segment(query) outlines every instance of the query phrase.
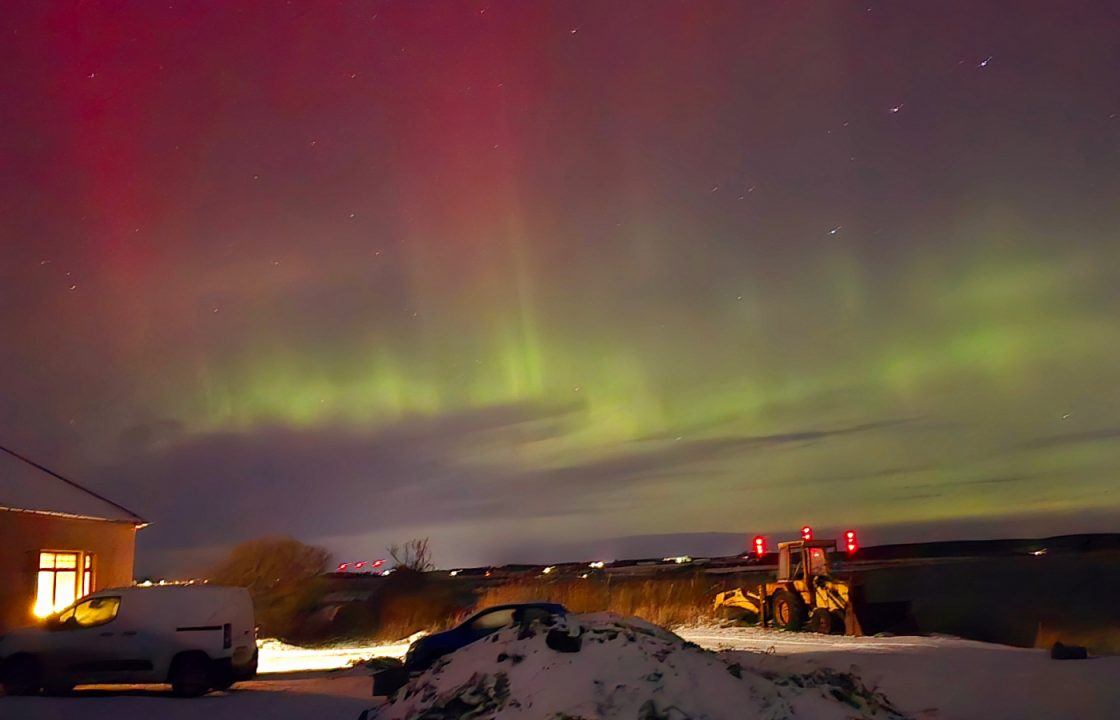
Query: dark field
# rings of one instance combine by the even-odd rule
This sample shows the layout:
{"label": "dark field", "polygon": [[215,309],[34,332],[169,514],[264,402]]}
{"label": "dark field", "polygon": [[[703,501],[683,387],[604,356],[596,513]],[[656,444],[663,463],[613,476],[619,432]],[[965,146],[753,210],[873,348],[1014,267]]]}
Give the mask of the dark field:
{"label": "dark field", "polygon": [[[909,601],[918,633],[939,633],[1024,647],[1048,647],[1056,641],[1087,646],[1094,654],[1120,654],[1120,551],[1113,542],[1065,545],[1060,538],[1049,541],[1009,541],[867,548],[841,566],[837,574],[860,580],[869,603]],[[670,626],[715,622],[711,602],[716,592],[740,586],[751,587],[772,578],[775,568],[726,557],[680,565],[619,563],[595,570],[583,562],[551,567],[521,566],[423,574],[404,587],[388,578],[364,576],[331,576],[312,635],[396,639],[415,631],[447,626],[472,608],[505,602],[548,600],[560,602],[576,612],[610,610]]]}

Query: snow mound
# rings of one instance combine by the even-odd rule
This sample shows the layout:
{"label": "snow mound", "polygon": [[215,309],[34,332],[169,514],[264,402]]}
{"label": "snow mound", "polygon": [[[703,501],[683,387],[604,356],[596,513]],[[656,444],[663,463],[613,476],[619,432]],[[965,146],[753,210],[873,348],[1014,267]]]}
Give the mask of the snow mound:
{"label": "snow mound", "polygon": [[587,720],[591,718],[633,718],[637,720],[687,720],[811,718],[817,720],[849,720],[856,718],[895,720],[906,718],[883,695],[865,687],[856,675],[823,669],[801,674],[768,672],[755,663],[731,660],[687,642],[671,632],[637,619],[604,613],[572,616],[552,626],[509,627],[449,655],[404,687],[374,715],[379,720],[432,720],[505,718],[526,718],[554,720]]}

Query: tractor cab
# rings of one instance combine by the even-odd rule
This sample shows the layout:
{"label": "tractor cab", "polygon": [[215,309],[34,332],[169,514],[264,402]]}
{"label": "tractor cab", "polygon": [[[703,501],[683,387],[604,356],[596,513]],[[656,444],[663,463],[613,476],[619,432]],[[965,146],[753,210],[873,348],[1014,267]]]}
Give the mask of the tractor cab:
{"label": "tractor cab", "polygon": [[831,577],[829,554],[835,552],[837,547],[835,540],[797,540],[779,544],[778,582],[787,582],[799,580],[808,582],[811,578],[819,576]]}

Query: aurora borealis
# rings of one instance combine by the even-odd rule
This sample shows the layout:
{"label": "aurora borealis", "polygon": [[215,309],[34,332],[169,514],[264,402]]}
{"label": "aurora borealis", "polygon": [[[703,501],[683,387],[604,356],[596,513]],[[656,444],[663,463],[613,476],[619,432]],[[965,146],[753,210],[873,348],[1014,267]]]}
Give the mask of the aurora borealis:
{"label": "aurora borealis", "polygon": [[860,526],[865,542],[1115,529],[1120,458],[1120,90],[1114,3],[992,3],[478,2],[5,4],[0,137],[0,439],[90,484],[154,521],[140,540],[141,566],[179,569],[237,540],[279,531],[327,545],[341,557],[375,555],[390,541],[430,534],[440,565],[540,559],[595,550],[625,536]]}

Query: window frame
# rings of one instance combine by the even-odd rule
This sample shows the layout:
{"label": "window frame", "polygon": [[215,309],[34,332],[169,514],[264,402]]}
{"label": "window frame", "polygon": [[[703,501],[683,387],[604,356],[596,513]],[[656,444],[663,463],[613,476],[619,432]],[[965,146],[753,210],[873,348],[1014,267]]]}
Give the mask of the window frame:
{"label": "window frame", "polygon": [[[40,617],[45,617],[61,612],[96,590],[96,554],[84,550],[42,548],[36,551],[35,576],[35,592],[32,608],[34,614]],[[67,584],[72,595],[65,604],[60,603],[60,597],[66,598],[67,593]],[[59,557],[66,558],[64,567],[59,567]],[[44,592],[49,584],[49,597],[44,597]],[[71,575],[73,579],[68,582],[66,575]],[[60,594],[60,581],[63,592]],[[49,581],[44,577],[49,575]]]}

